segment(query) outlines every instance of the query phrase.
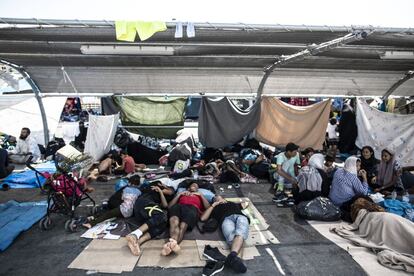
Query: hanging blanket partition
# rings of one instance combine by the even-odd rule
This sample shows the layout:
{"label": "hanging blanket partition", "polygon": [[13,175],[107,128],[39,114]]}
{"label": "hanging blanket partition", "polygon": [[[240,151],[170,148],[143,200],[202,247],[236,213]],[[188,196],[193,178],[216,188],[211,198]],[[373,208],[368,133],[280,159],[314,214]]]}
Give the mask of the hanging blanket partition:
{"label": "hanging blanket partition", "polygon": [[116,132],[119,121],[119,114],[114,115],[104,116],[89,115],[89,125],[86,139],[84,152],[90,155],[94,160],[98,160],[102,158],[104,154],[108,153],[113,142]]}
{"label": "hanging blanket partition", "polygon": [[178,130],[183,127],[163,129],[151,128],[140,128],[137,126],[184,126],[184,111],[186,103],[186,98],[168,97],[169,98],[159,97],[114,97],[115,103],[120,107],[122,124],[126,126],[134,126],[134,128],[126,128],[128,131],[149,137],[158,138],[175,138]]}
{"label": "hanging blanket partition", "polygon": [[198,133],[200,142],[204,144],[207,147],[217,148],[231,145],[242,139],[243,137],[252,132],[259,122],[260,114],[260,101],[258,101],[246,111],[242,111],[237,107],[226,97],[218,99],[210,99],[203,96],[199,117]]}
{"label": "hanging blanket partition", "polygon": [[314,104],[310,106],[302,107],[293,106],[285,103],[280,100],[275,98],[266,97],[262,99],[262,110],[259,124],[256,129],[256,138],[260,141],[267,144],[275,146],[285,145],[290,142],[297,144],[302,148],[311,147],[318,150],[322,149],[329,117],[330,107],[330,102],[329,100]]}
{"label": "hanging blanket partition", "polygon": [[384,112],[378,110],[371,107],[363,100],[358,99],[357,104],[356,118],[358,130],[358,136],[355,144],[360,148],[367,145],[373,147],[377,159],[381,159],[381,149],[388,148],[396,153],[396,158],[403,167],[410,166],[414,166],[414,115],[403,115]]}

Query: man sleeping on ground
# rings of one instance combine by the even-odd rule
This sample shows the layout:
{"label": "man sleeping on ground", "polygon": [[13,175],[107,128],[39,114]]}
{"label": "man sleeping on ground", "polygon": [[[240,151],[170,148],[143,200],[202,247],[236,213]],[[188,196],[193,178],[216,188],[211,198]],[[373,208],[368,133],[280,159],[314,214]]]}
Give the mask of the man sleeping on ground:
{"label": "man sleeping on ground", "polygon": [[201,221],[207,221],[210,217],[216,220],[221,226],[222,232],[226,241],[231,248],[231,253],[226,257],[216,250],[206,247],[204,254],[207,258],[213,261],[222,261],[236,272],[241,273],[245,273],[247,269],[240,257],[238,257],[243,245],[244,241],[247,240],[249,233],[249,225],[250,223],[248,217],[243,214],[241,210],[248,206],[248,202],[239,203],[229,202],[220,196],[216,196],[212,205],[208,207],[201,217]]}
{"label": "man sleeping on ground", "polygon": [[198,183],[192,183],[187,190],[177,194],[173,200],[169,203],[169,207],[170,239],[163,247],[161,254],[165,256],[169,255],[173,252],[178,253],[180,249],[179,245],[183,239],[184,235],[187,230],[192,230],[196,224],[203,210],[207,209],[210,205],[206,198],[198,191]]}

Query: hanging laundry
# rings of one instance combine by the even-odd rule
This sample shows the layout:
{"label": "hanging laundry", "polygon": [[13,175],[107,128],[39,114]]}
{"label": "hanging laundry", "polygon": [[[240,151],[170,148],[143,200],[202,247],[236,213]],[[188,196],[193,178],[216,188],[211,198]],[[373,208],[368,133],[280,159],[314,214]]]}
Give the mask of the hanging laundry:
{"label": "hanging laundry", "polygon": [[116,39],[119,40],[123,41],[134,42],[135,41],[136,33],[136,23],[138,22],[132,21],[115,21]]}
{"label": "hanging laundry", "polygon": [[395,99],[388,99],[387,105],[386,107],[386,111],[392,113],[394,112],[396,101]]}
{"label": "hanging laundry", "polygon": [[285,145],[290,142],[297,144],[302,148],[311,147],[315,149],[321,149],[325,138],[325,133],[329,118],[330,106],[330,100],[325,101],[305,107],[298,107],[287,104],[276,98],[266,97],[262,100],[262,107],[260,121],[256,129],[256,138],[260,141],[274,146]]}
{"label": "hanging laundry", "polygon": [[166,26],[165,22],[157,21],[150,22],[142,21],[116,21],[115,24],[116,36],[117,40],[119,40],[131,42],[135,42],[136,33],[138,32],[139,37],[141,41],[143,41],[149,38],[158,32],[167,30],[167,26]]}
{"label": "hanging laundry", "polygon": [[383,112],[371,107],[363,100],[357,100],[357,108],[356,121],[358,129],[358,136],[355,144],[360,148],[366,145],[370,145],[374,150],[376,158],[380,160],[382,149],[387,148],[395,152],[397,160],[398,159],[402,167],[410,166],[414,166],[414,115],[405,115]]}
{"label": "hanging laundry", "polygon": [[183,23],[181,22],[176,22],[176,28],[174,37],[177,38],[182,38],[183,36]]}
{"label": "hanging laundry", "polygon": [[99,160],[105,154],[109,152],[110,148],[113,143],[117,128],[119,120],[119,114],[114,115],[104,116],[89,115],[89,125],[86,139],[84,152],[89,154],[95,161]]}
{"label": "hanging laundry", "polygon": [[166,99],[163,97],[113,97],[114,101],[121,108],[121,118],[123,125],[132,126],[136,126],[133,128],[127,128],[128,131],[142,135],[155,138],[175,138],[178,130],[182,128],[168,128],[164,129],[150,128],[137,128],[137,126],[184,126],[184,111],[187,99],[185,98],[170,97]]}
{"label": "hanging laundry", "polygon": [[187,37],[190,38],[195,37],[195,28],[194,23],[190,22],[188,22],[187,25],[187,30],[186,28],[187,33]]}
{"label": "hanging laundry", "polygon": [[203,96],[201,104],[201,107],[199,115],[199,120],[198,133],[200,142],[207,147],[219,148],[220,147],[229,146],[241,140],[243,137],[252,132],[259,122],[260,114],[260,101],[258,101],[246,111],[242,111],[237,107],[226,97],[218,99],[210,99]]}
{"label": "hanging laundry", "polygon": [[166,26],[165,22],[158,21],[148,22],[142,21],[138,21],[136,25],[136,29],[141,40],[142,41],[146,40],[155,34],[155,33],[167,30],[167,26]]}

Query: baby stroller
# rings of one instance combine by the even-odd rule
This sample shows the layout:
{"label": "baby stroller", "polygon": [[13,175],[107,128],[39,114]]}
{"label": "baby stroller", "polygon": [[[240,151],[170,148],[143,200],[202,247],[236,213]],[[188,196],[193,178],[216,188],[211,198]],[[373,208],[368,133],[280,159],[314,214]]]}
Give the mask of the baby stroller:
{"label": "baby stroller", "polygon": [[[31,157],[26,164],[26,166],[35,172],[40,191],[47,194],[47,202],[48,204],[46,216],[39,221],[39,227],[43,230],[47,230],[51,228],[52,224],[51,213],[62,214],[68,217],[65,223],[65,229],[69,232],[75,232],[79,223],[78,217],[76,217],[75,212],[76,207],[84,200],[89,200],[92,202],[93,206],[92,210],[96,210],[95,206],[95,202],[84,189],[87,181],[83,178],[79,177],[78,173],[65,171],[55,159],[56,170],[57,169],[56,173],[52,174],[45,172],[40,172],[30,164]],[[46,180],[44,187],[41,186],[39,176],[43,176]]]}

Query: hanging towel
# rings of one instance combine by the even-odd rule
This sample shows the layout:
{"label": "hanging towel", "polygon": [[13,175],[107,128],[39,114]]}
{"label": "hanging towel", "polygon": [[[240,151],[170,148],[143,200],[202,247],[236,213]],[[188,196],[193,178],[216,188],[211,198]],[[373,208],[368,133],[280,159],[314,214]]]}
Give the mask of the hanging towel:
{"label": "hanging towel", "polygon": [[195,37],[195,29],[194,24],[195,23],[189,22],[187,24],[187,30],[186,28],[187,33],[187,37],[190,38]]}
{"label": "hanging towel", "polygon": [[218,99],[211,99],[204,97],[202,99],[199,120],[198,133],[200,142],[209,147],[217,148],[231,145],[242,139],[243,137],[252,132],[259,122],[260,114],[260,101],[258,101],[246,111],[242,111],[237,107],[226,97]]}
{"label": "hanging towel", "polygon": [[302,148],[311,147],[315,149],[321,149],[325,138],[326,125],[328,124],[330,108],[330,100],[325,101],[304,107],[298,107],[287,104],[276,98],[266,97],[262,100],[262,107],[260,121],[256,129],[256,138],[260,141],[274,146],[285,145],[290,142],[297,144]]}
{"label": "hanging towel", "polygon": [[166,25],[165,22],[158,21],[148,22],[142,21],[138,21],[136,24],[136,29],[141,40],[142,41],[146,40],[152,36],[157,32],[168,30]]}
{"label": "hanging towel", "polygon": [[104,154],[108,153],[113,142],[117,128],[119,120],[119,114],[114,115],[104,116],[89,115],[89,125],[86,139],[84,152],[89,154],[95,161],[100,159]]}
{"label": "hanging towel", "polygon": [[358,136],[356,141],[356,145],[361,148],[364,146],[369,145],[373,148],[377,159],[381,159],[381,152],[384,148],[388,148],[396,153],[396,158],[400,163],[402,167],[410,166],[414,166],[414,115],[405,115],[383,112],[371,107],[363,100],[359,99],[357,102],[356,120],[358,129]]}
{"label": "hanging towel", "polygon": [[115,21],[116,39],[119,40],[123,41],[134,42],[135,40],[136,34],[136,30],[137,22],[135,21]]}
{"label": "hanging towel", "polygon": [[182,22],[177,22],[176,24],[176,28],[174,37],[177,38],[182,38],[183,36],[183,26]]}

